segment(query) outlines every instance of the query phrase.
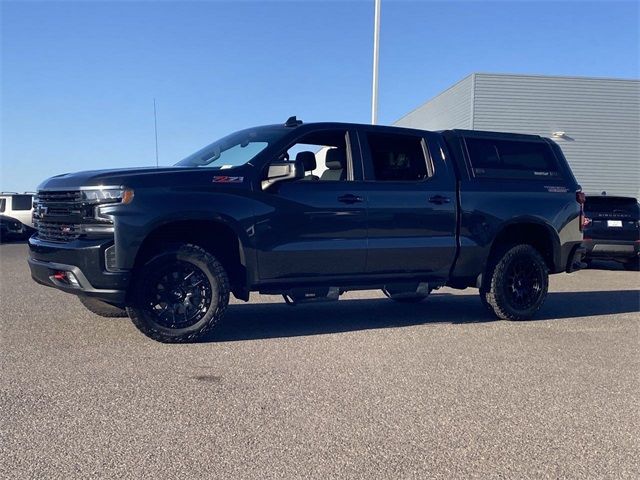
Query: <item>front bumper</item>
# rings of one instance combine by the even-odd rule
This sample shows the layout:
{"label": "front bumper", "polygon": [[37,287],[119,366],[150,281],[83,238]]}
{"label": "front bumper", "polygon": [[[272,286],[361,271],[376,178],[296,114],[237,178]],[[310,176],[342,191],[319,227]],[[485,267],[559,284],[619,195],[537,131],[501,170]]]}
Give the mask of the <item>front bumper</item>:
{"label": "front bumper", "polygon": [[[40,240],[36,235],[29,239],[30,256],[28,260],[32,277],[36,282],[46,286],[53,287],[72,294],[90,296],[118,306],[123,306],[130,277],[130,272],[126,271],[111,272],[105,269],[105,250],[113,244],[113,239],[77,240],[66,243],[57,243]],[[73,284],[60,280],[54,276],[62,272],[71,272],[77,281]]]}

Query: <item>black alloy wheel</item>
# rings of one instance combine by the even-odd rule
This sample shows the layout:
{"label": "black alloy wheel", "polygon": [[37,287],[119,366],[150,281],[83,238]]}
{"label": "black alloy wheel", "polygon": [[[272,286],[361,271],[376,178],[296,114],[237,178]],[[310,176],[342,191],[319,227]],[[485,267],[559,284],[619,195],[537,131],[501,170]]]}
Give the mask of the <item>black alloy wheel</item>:
{"label": "black alloy wheel", "polygon": [[526,244],[511,246],[506,246],[496,252],[489,261],[480,290],[482,304],[498,318],[509,320],[526,320],[532,318],[541,307],[546,298],[548,289],[548,267],[540,252],[533,246]]}
{"label": "black alloy wheel", "polygon": [[520,257],[511,262],[507,270],[506,294],[512,306],[519,310],[526,310],[532,307],[539,299],[542,292],[545,272],[539,263],[531,261],[531,259]]}
{"label": "black alloy wheel", "polygon": [[142,333],[155,340],[166,343],[189,342],[198,340],[215,327],[224,315],[229,301],[230,288],[227,274],[221,263],[209,252],[198,246],[190,244],[166,246],[135,271],[127,311],[133,323]]}
{"label": "black alloy wheel", "polygon": [[204,272],[195,265],[177,259],[156,272],[155,278],[148,278],[145,283],[144,300],[149,313],[154,316],[158,325],[173,329],[189,327],[195,324],[203,318],[211,304],[212,298],[212,286]]}

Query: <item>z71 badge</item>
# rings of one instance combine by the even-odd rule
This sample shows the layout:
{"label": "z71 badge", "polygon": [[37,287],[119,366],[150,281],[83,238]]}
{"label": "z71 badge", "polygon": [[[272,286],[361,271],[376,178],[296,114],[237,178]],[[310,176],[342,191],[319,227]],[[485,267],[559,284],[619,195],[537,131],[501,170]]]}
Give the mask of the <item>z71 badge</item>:
{"label": "z71 badge", "polygon": [[212,182],[215,183],[242,183],[244,178],[243,176],[214,176]]}

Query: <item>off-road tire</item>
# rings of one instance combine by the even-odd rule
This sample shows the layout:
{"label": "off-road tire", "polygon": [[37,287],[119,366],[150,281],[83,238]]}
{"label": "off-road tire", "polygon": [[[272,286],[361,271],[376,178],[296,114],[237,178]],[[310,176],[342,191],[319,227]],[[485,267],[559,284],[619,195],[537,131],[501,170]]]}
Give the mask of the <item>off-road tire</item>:
{"label": "off-road tire", "polygon": [[79,296],[78,299],[86,309],[93,313],[102,317],[111,318],[123,318],[128,316],[126,310],[110,304],[95,298],[83,296]]}
{"label": "off-road tire", "polygon": [[[165,343],[175,343],[194,342],[206,335],[220,322],[228,306],[230,289],[228,276],[223,266],[213,255],[197,245],[189,244],[168,246],[149,260],[135,273],[130,298],[130,304],[127,308],[127,312],[133,323],[143,334],[157,341]],[[209,304],[203,317],[193,324],[182,328],[169,328],[159,323],[149,307],[145,302],[145,297],[149,287],[161,270],[167,266],[169,261],[190,264],[198,269],[206,276],[211,288]]]}
{"label": "off-road tire", "polygon": [[[532,245],[521,244],[504,248],[499,251],[490,259],[480,292],[482,302],[498,319],[511,320],[526,320],[531,319],[544,303],[548,290],[548,268],[542,256]],[[532,300],[525,307],[519,308],[514,304],[508,291],[510,270],[515,262],[528,264],[539,278],[535,280],[540,284],[535,287]]]}

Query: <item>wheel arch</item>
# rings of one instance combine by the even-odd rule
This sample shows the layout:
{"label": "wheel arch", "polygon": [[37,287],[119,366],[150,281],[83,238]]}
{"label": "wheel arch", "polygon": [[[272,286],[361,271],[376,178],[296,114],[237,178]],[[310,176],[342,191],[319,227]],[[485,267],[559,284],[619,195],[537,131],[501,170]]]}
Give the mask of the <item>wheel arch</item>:
{"label": "wheel arch", "polygon": [[161,250],[161,245],[181,243],[191,243],[199,246],[216,256],[226,270],[230,280],[233,294],[238,298],[248,300],[252,271],[249,257],[251,250],[248,245],[248,238],[245,230],[235,222],[222,216],[183,216],[179,218],[166,218],[155,222],[147,231],[137,250],[133,264],[134,272],[142,264]]}
{"label": "wheel arch", "polygon": [[545,260],[550,271],[554,273],[563,269],[561,263],[561,246],[559,236],[553,227],[545,221],[535,217],[517,217],[506,222],[497,233],[492,241],[488,256],[487,261],[504,245],[529,244],[539,251]]}

